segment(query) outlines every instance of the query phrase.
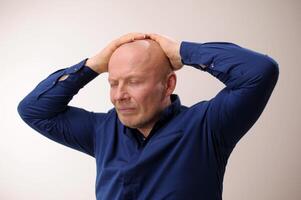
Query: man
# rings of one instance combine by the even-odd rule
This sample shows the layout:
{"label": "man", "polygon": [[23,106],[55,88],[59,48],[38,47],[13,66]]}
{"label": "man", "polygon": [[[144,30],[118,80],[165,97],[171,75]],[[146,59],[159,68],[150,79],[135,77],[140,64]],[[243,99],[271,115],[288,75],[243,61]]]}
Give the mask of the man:
{"label": "man", "polygon": [[[97,165],[96,192],[97,199],[152,199],[156,200],[165,199],[181,200],[192,199],[202,199],[207,200],[222,199],[223,179],[227,160],[238,141],[252,126],[260,116],[278,80],[278,65],[272,58],[231,43],[221,42],[197,43],[184,41],[179,43],[165,36],[154,34],[129,33],[113,41],[96,55],[68,68],[58,70],[44,80],[19,103],[18,110],[20,115],[27,124],[47,137],[62,144],[83,152],[95,157]],[[209,101],[201,101],[189,108],[181,105],[179,97],[173,93],[176,83],[176,76],[174,71],[182,68],[184,64],[213,75],[227,86]],[[114,108],[105,113],[93,113],[80,108],[68,106],[69,101],[85,85],[97,76],[105,72],[109,72],[110,95]]]}

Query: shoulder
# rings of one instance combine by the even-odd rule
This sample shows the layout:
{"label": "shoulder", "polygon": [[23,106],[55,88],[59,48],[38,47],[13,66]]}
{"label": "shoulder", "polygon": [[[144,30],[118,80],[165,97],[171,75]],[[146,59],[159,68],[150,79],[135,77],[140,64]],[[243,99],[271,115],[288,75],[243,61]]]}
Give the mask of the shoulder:
{"label": "shoulder", "polygon": [[181,110],[179,114],[178,114],[176,118],[178,118],[182,123],[186,121],[192,122],[193,121],[198,121],[202,120],[206,116],[210,102],[211,101],[201,101],[189,107],[187,106],[181,106]]}
{"label": "shoulder", "polygon": [[117,114],[114,108],[113,108],[109,110],[105,113],[101,112],[93,112],[94,117],[95,121],[95,122],[98,126],[102,124],[107,123],[109,121],[111,121],[117,118]]}
{"label": "shoulder", "polygon": [[193,106],[188,107],[184,106],[186,107],[182,110],[186,112],[188,113],[186,114],[190,114],[199,113],[199,114],[204,113],[207,111],[210,104],[210,101],[206,100],[199,102],[192,105]]}

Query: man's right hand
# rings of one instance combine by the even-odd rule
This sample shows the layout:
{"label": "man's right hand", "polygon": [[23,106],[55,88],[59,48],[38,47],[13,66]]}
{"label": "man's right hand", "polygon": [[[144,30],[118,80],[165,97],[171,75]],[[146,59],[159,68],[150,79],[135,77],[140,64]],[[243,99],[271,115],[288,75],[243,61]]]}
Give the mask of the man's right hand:
{"label": "man's right hand", "polygon": [[108,71],[108,64],[111,56],[116,49],[123,44],[131,42],[135,40],[146,39],[146,34],[140,33],[128,33],[112,41],[103,49],[95,55],[87,60],[85,65],[89,67],[93,70],[100,74]]}

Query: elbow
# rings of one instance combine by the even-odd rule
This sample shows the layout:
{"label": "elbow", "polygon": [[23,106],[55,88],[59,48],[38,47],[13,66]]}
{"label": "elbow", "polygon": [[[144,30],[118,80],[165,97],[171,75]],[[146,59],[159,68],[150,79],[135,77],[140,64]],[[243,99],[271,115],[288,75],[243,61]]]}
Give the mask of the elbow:
{"label": "elbow", "polygon": [[22,119],[23,117],[26,112],[25,110],[27,109],[25,109],[26,107],[24,100],[24,99],[20,102],[19,103],[17,107],[18,114],[19,114]]}
{"label": "elbow", "polygon": [[20,101],[17,107],[17,110],[20,117],[24,120],[25,120],[27,115],[28,115],[27,106],[28,108],[28,101],[27,103],[26,98],[24,98],[24,99]]}
{"label": "elbow", "polygon": [[267,63],[268,63],[267,66],[268,73],[272,75],[273,76],[278,78],[279,74],[279,66],[277,62],[272,58],[266,55],[266,59],[268,60]]}
{"label": "elbow", "polygon": [[279,75],[279,66],[277,62],[272,58],[266,55],[264,55],[260,60],[260,66],[261,73],[263,80],[267,81],[271,83],[273,84],[271,85],[275,85],[278,79]]}

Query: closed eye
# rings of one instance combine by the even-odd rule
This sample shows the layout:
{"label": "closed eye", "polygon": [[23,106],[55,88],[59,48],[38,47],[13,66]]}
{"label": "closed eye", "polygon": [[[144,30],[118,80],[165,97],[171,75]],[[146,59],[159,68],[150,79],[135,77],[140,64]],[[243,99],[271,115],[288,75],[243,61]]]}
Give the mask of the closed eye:
{"label": "closed eye", "polygon": [[137,84],[141,82],[137,80],[136,80],[131,80],[127,83],[132,84]]}
{"label": "closed eye", "polygon": [[117,87],[118,85],[118,83],[114,81],[110,82],[109,81],[110,87]]}

